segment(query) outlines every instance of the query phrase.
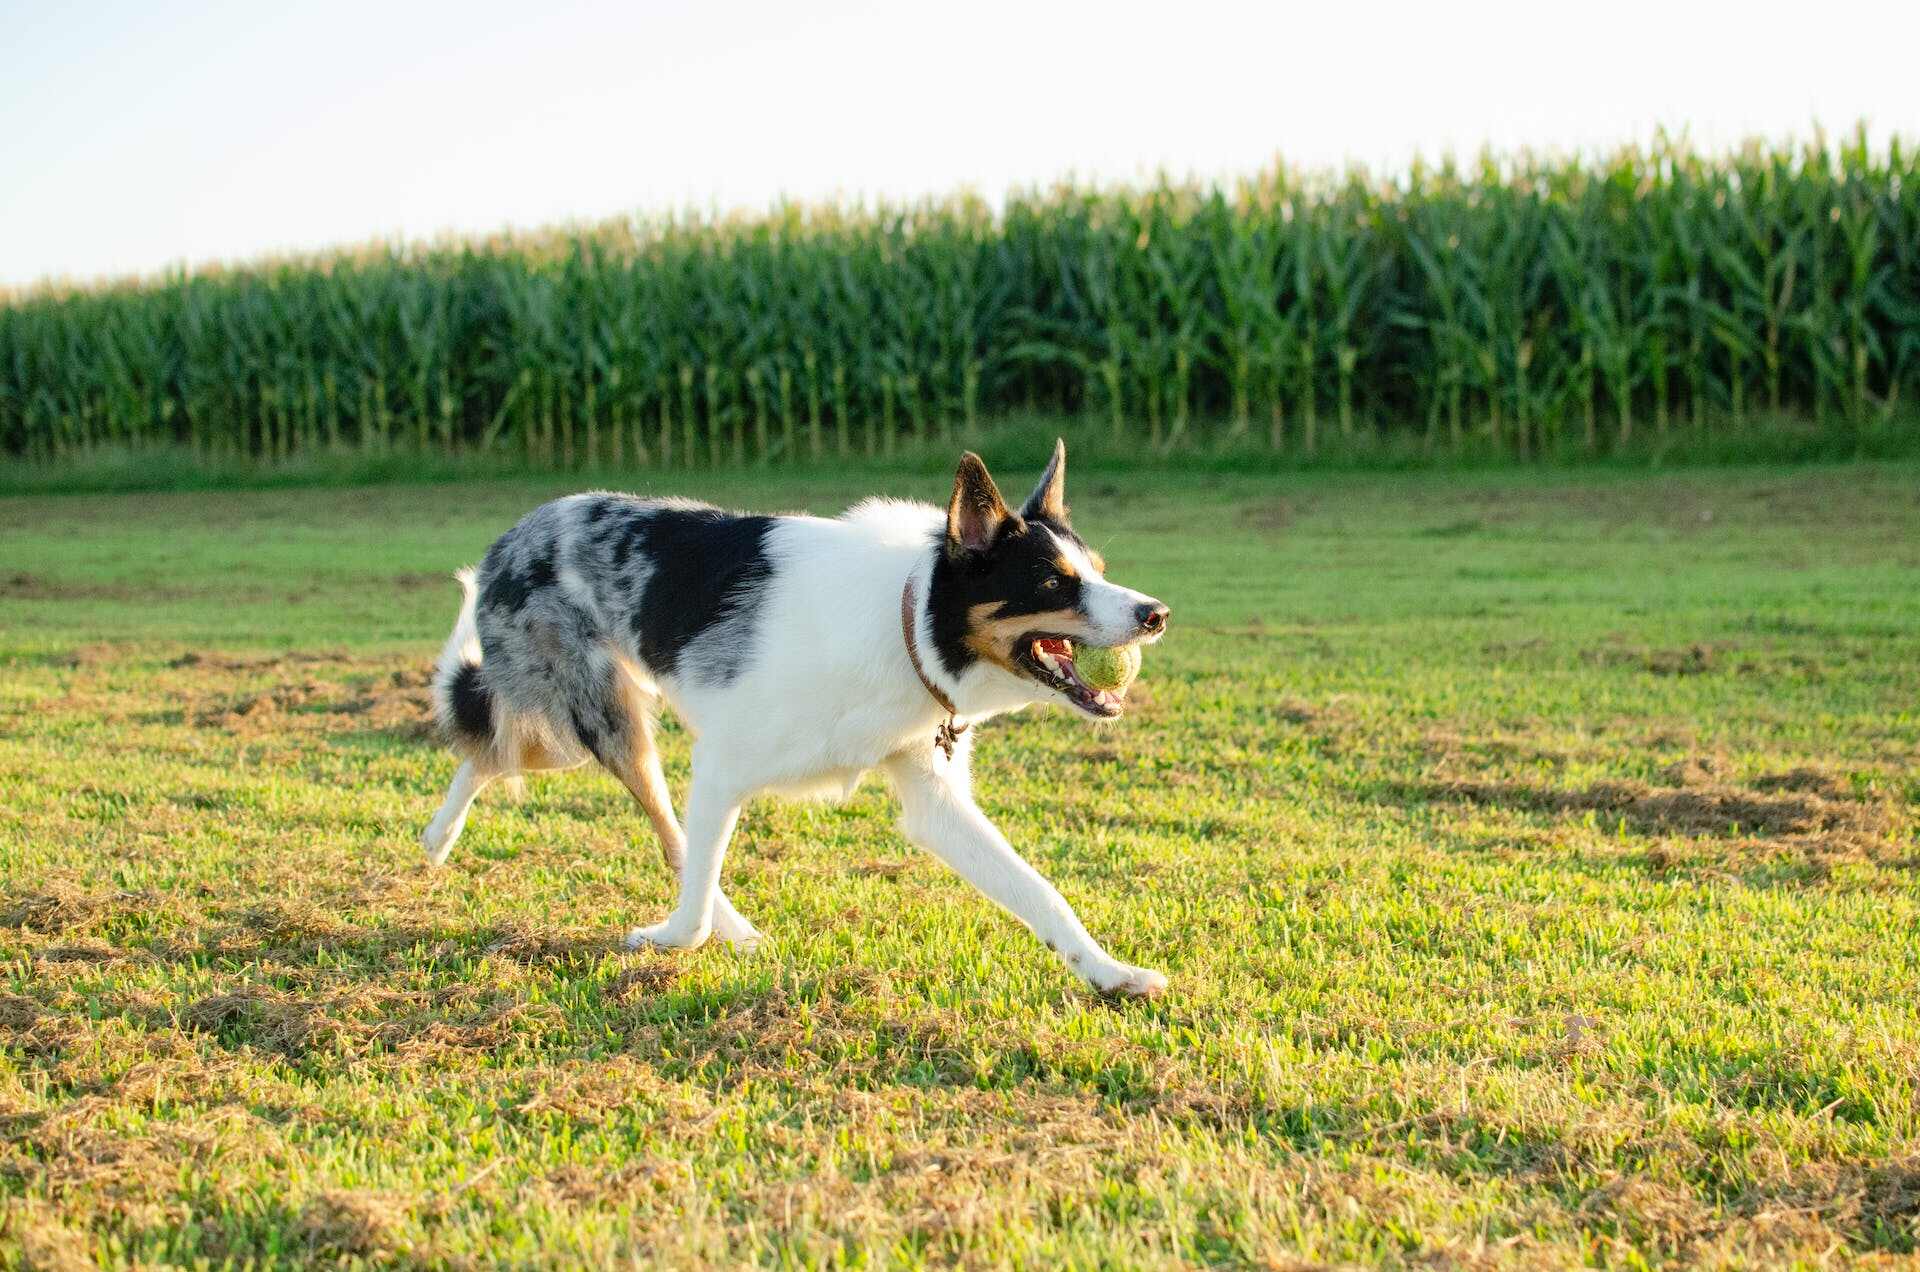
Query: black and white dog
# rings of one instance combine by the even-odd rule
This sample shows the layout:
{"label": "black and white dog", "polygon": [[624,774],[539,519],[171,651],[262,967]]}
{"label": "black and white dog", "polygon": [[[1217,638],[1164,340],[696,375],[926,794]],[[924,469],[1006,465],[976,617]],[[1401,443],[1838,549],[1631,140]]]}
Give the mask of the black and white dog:
{"label": "black and white dog", "polygon": [[[743,802],[760,793],[843,796],[877,766],[899,793],[906,832],[1031,928],[1079,975],[1102,992],[1153,996],[1166,986],[1162,974],[1117,961],[1090,936],[1061,895],[1023,860],[976,806],[970,792],[971,723],[1038,702],[1058,702],[1096,720],[1121,714],[1121,696],[1089,688],[1074,670],[1073,641],[1110,646],[1158,640],[1168,624],[1165,604],[1103,579],[1104,562],[1071,530],[1064,490],[1065,445],[1057,444],[1050,466],[1020,511],[1010,511],[979,457],[963,456],[948,507],[871,498],[836,518],[742,515],[691,502],[596,492],[540,506],[495,543],[478,569],[460,573],[467,597],[436,668],[433,696],[440,725],[463,758],[442,807],[422,834],[430,863],[444,862],[478,793],[492,781],[598,760],[627,786],[650,819],[681,885],[678,905],[664,922],[629,933],[628,944],[691,948],[715,934],[739,948],[764,939],[719,890],[722,859]],[[677,824],[655,744],[654,719],[665,702],[694,735],[685,835]]]}

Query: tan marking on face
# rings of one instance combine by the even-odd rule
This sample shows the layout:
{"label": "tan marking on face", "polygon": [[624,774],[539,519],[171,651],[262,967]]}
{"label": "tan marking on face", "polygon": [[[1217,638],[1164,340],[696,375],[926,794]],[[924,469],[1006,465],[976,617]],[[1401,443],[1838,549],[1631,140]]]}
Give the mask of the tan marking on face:
{"label": "tan marking on face", "polygon": [[1063,555],[1056,555],[1052,562],[1056,571],[1065,577],[1078,577],[1078,571],[1073,562]]}
{"label": "tan marking on face", "polygon": [[977,657],[1010,671],[1020,672],[1013,659],[1016,648],[1026,634],[1035,631],[1056,631],[1070,634],[1084,628],[1086,622],[1076,611],[1065,609],[1000,618],[991,617],[1001,603],[990,601],[977,604],[969,609],[967,634],[962,641]]}
{"label": "tan marking on face", "polygon": [[1080,574],[1072,559],[1076,555],[1082,555],[1086,564],[1099,575],[1103,577],[1106,569],[1104,558],[1092,548],[1082,543],[1074,543],[1071,539],[1052,531],[1049,526],[1048,531],[1062,550],[1057,556],[1058,560],[1067,562],[1061,567],[1066,574]]}

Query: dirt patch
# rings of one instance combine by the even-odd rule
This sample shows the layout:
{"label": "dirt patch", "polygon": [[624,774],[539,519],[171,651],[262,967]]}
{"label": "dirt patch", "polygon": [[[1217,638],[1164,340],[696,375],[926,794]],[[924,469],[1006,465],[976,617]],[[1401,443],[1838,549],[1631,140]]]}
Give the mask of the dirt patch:
{"label": "dirt patch", "polygon": [[95,599],[129,600],[135,598],[136,590],[121,585],[57,581],[27,572],[16,572],[0,578],[0,599],[33,601]]}
{"label": "dirt patch", "polygon": [[40,660],[43,664],[71,670],[84,669],[117,663],[129,657],[129,650],[122,646],[105,642],[96,642],[75,647],[62,653],[48,655]]}
{"label": "dirt patch", "polygon": [[1431,538],[1450,538],[1467,537],[1484,532],[1488,528],[1486,520],[1477,517],[1458,520],[1443,524],[1420,529],[1414,532],[1418,537]]}
{"label": "dirt patch", "polygon": [[1686,645],[1666,648],[1612,644],[1586,651],[1585,658],[1589,663],[1600,666],[1619,667],[1668,677],[1700,675],[1727,669],[1727,646],[1712,642],[1693,642]]}
{"label": "dirt patch", "polygon": [[27,571],[15,571],[0,576],[0,600],[73,602],[78,601],[104,601],[124,603],[162,603],[212,599],[216,596],[223,602],[260,599],[274,594],[265,589],[232,584],[168,586],[151,582],[59,580]]}
{"label": "dirt patch", "polygon": [[1722,757],[1711,755],[1691,755],[1669,765],[1662,771],[1662,778],[1668,785],[1685,788],[1694,788],[1710,786],[1724,780],[1730,772],[1730,766]]}
{"label": "dirt patch", "polygon": [[222,671],[248,671],[267,670],[291,666],[342,665],[348,666],[364,664],[365,660],[342,651],[292,651],[274,654],[239,654],[217,651],[188,651],[167,662],[166,666],[172,669],[200,669]]}
{"label": "dirt patch", "polygon": [[1241,512],[1239,519],[1242,525],[1259,531],[1278,532],[1290,528],[1296,519],[1297,511],[1293,503],[1285,498],[1274,498],[1250,505]]}
{"label": "dirt patch", "polygon": [[1677,649],[1654,650],[1643,656],[1646,669],[1656,675],[1667,676],[1686,676],[1703,674],[1714,669],[1718,655],[1716,646],[1704,643],[1696,643]]}

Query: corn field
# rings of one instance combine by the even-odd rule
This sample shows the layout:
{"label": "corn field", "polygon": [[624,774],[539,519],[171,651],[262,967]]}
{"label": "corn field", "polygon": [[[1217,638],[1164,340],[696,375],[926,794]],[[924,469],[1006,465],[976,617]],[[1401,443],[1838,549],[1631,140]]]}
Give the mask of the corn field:
{"label": "corn field", "polygon": [[585,230],[428,248],[374,249],[90,289],[33,291],[0,304],[0,449],[48,463],[106,448],[186,447],[201,456],[279,459],[312,451],[500,453],[543,466],[713,466],[881,455],[1019,410],[1088,417],[1126,448],[1233,445],[1297,452],[1397,437],[1435,453],[1613,452],[1666,433],[1735,433],[1763,414],[1860,427],[1891,420],[1920,388],[1920,163],[1900,141],[1873,150],[1860,132],[1847,140],[1702,156],[1670,140],[1594,162],[1520,157],[1414,169],[1390,181],[1276,170],[1231,186],[1071,187],[1011,198],[999,211],[967,197],[906,207],[786,209],[756,220],[625,220]]}

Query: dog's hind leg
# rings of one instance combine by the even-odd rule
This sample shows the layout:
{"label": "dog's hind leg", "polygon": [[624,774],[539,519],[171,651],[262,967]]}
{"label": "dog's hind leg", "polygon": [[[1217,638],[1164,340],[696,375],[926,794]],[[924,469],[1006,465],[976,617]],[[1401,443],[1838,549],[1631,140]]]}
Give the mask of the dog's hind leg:
{"label": "dog's hind leg", "polygon": [[[633,776],[620,775],[649,817],[660,840],[667,865],[678,880],[685,869],[685,838],[675,818],[668,789],[656,750],[650,746],[633,764]],[[712,923],[713,933],[735,948],[747,951],[757,949],[765,943],[765,936],[737,911],[723,892],[715,888]]]}
{"label": "dog's hind leg", "polygon": [[[678,881],[687,860],[687,840],[674,816],[674,796],[666,786],[666,773],[660,769],[660,749],[655,730],[655,714],[659,709],[659,699],[630,666],[621,663],[614,674],[614,692],[626,728],[613,728],[595,738],[595,756],[635,798],[660,841],[660,856]],[[755,949],[767,940],[726,898],[726,893],[715,891],[712,927],[716,936],[736,949]]]}
{"label": "dog's hind leg", "polygon": [[[607,757],[602,761],[631,792],[651,822],[661,845],[663,857],[670,872],[679,880],[684,870],[686,841],[675,815],[656,744],[651,707],[647,702],[631,702],[629,714],[634,726],[625,735],[631,742],[621,755]],[[737,949],[751,951],[764,944],[766,938],[734,908],[723,892],[716,890],[713,907],[712,932]]]}
{"label": "dog's hind leg", "polygon": [[716,928],[720,907],[718,883],[725,851],[736,824],[740,808],[740,791],[723,775],[717,778],[713,775],[719,763],[702,763],[703,743],[695,748],[693,784],[689,792],[685,857],[681,868],[680,895],[676,906],[665,922],[629,932],[626,942],[631,949],[651,945],[673,948],[693,948],[703,943]]}
{"label": "dog's hind leg", "polygon": [[481,760],[470,758],[462,762],[453,779],[442,806],[420,835],[429,865],[436,867],[443,864],[462,831],[473,801],[497,774]]}

